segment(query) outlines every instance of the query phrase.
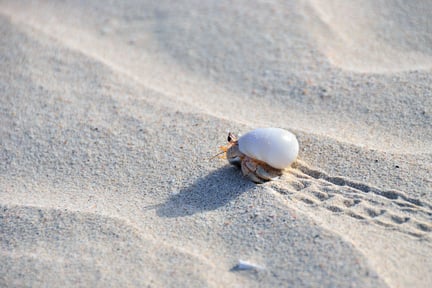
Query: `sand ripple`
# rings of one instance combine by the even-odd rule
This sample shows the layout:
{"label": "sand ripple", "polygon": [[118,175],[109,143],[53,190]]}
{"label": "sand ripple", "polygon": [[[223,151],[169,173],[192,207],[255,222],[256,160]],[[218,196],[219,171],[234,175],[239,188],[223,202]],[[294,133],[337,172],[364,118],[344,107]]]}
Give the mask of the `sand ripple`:
{"label": "sand ripple", "polygon": [[[296,286],[425,287],[431,283],[432,184],[431,179],[432,150],[431,29],[428,13],[430,5],[426,2],[364,1],[360,4],[330,1],[134,1],[33,1],[0,1],[0,276],[1,286],[146,286],[225,286],[260,287]],[[227,131],[242,133],[258,126],[276,126],[295,131],[300,143],[299,161],[278,181],[256,186],[223,160],[207,161],[226,140]],[[233,271],[240,258],[265,268],[259,271]]]}
{"label": "sand ripple", "polygon": [[430,2],[420,0],[407,2],[398,0],[376,1],[348,1],[338,0],[322,1],[308,0],[311,16],[310,26],[312,36],[317,40],[319,47],[328,58],[332,64],[343,69],[366,73],[377,73],[416,70],[428,70],[432,68],[432,25],[430,20],[432,7]]}

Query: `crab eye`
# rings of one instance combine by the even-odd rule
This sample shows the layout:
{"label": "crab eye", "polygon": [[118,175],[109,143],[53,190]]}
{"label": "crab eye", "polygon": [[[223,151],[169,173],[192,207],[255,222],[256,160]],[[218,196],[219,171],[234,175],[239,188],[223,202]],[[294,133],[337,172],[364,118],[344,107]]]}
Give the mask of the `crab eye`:
{"label": "crab eye", "polygon": [[231,133],[229,133],[227,139],[228,142],[231,142],[232,140]]}

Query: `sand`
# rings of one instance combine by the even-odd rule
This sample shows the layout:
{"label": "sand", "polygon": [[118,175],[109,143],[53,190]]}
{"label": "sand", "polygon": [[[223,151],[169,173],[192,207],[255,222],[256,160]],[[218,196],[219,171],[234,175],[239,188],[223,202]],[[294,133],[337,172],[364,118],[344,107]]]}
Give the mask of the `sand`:
{"label": "sand", "polygon": [[[0,287],[14,287],[312,287],[428,287],[432,281],[432,42],[431,4],[424,1],[300,1],[0,1]],[[296,134],[301,145],[298,160],[277,180],[259,186],[250,182],[223,159],[208,160],[226,140],[227,131],[243,134],[255,127],[285,127]],[[256,269],[238,269],[244,260]]]}

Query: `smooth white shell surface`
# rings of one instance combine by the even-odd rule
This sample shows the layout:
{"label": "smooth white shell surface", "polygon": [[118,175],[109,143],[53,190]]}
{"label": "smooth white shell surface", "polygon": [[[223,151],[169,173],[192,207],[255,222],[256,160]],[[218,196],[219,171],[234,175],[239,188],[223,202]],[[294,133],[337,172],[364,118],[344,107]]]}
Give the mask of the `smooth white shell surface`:
{"label": "smooth white shell surface", "polygon": [[275,168],[280,169],[288,167],[296,158],[298,154],[299,146],[296,136],[292,133],[286,130],[278,128],[258,128],[247,133],[240,137],[238,141],[240,152],[254,159],[262,161]]}

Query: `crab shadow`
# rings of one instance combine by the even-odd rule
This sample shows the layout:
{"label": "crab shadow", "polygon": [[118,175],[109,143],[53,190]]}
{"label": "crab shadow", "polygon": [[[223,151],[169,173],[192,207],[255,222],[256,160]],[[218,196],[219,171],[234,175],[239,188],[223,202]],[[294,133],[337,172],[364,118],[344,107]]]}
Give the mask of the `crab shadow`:
{"label": "crab shadow", "polygon": [[226,166],[217,170],[198,180],[189,186],[184,188],[178,193],[172,196],[164,203],[157,207],[156,214],[161,217],[170,217],[168,218],[189,216],[201,212],[214,210],[228,203],[243,193],[255,187],[255,184],[243,177],[237,168],[230,166]]}

